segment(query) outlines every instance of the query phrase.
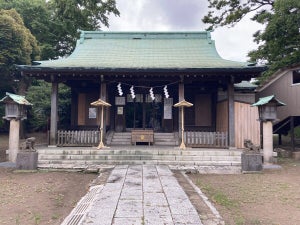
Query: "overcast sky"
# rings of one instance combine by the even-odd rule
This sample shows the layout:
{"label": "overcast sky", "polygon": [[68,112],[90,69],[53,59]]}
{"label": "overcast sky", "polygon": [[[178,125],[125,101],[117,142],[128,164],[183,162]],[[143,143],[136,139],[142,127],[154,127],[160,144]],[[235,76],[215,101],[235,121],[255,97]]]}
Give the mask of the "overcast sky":
{"label": "overcast sky", "polygon": [[[108,30],[113,31],[203,31],[207,26],[201,20],[208,10],[208,5],[207,0],[117,0],[117,7],[120,12],[120,17],[111,16],[109,21],[110,25]],[[217,49],[222,58],[239,61],[248,61],[247,53],[257,47],[252,38],[253,33],[263,27],[247,18],[245,18],[233,28],[217,28],[212,34],[212,38],[215,40]]]}

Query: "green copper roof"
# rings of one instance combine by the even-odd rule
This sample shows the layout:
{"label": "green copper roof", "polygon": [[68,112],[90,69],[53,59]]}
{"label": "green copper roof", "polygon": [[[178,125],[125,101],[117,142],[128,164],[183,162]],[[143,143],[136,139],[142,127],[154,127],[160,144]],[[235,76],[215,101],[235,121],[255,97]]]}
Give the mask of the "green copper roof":
{"label": "green copper roof", "polygon": [[234,85],[235,88],[238,89],[256,89],[257,87],[258,86],[248,81],[242,81],[242,82],[235,84]]}
{"label": "green copper roof", "polygon": [[21,105],[33,105],[25,99],[25,96],[18,95],[6,92],[6,96],[1,99],[0,102],[3,102],[4,103],[13,101],[14,102]]}
{"label": "green copper roof", "polygon": [[272,95],[270,96],[259,98],[259,101],[251,105],[254,106],[260,106],[264,105],[268,103],[275,103],[277,107],[278,106],[285,106],[286,104],[280,101],[276,98],[275,99],[275,95]]}
{"label": "green copper roof", "polygon": [[252,68],[245,63],[222,59],[216,51],[215,44],[211,39],[210,32],[121,32],[87,31],[81,31],[81,35],[74,51],[69,57],[56,60],[40,61],[38,65],[28,66],[32,68],[52,68],[54,69],[69,68],[105,69],[106,68],[113,69],[117,68],[132,69],[182,69],[191,68],[195,69],[200,68]]}

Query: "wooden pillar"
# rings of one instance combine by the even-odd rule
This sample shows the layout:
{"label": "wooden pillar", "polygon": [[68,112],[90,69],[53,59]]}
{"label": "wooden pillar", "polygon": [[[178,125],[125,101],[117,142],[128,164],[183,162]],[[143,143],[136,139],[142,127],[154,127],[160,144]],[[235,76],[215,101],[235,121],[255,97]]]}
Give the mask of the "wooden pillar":
{"label": "wooden pillar", "polygon": [[231,80],[228,84],[227,90],[228,98],[228,139],[229,147],[236,147],[235,144],[235,119],[234,102],[234,82],[232,81]]}
{"label": "wooden pillar", "polygon": [[185,99],[184,94],[184,83],[182,82],[180,83],[179,84],[179,91],[178,89],[179,97],[179,102]]}
{"label": "wooden pillar", "polygon": [[279,146],[282,145],[282,134],[279,133],[278,136],[278,144]]}
{"label": "wooden pillar", "polygon": [[290,128],[291,144],[291,150],[294,151],[295,151],[295,141],[294,126],[294,116],[291,116],[290,119]]}
{"label": "wooden pillar", "polygon": [[[180,134],[182,133],[182,122],[183,118],[182,117],[181,108],[178,108],[179,111],[178,116],[178,123],[179,141],[179,142],[183,141],[180,139],[182,139]],[[180,82],[178,88],[178,93],[179,97],[178,95],[179,102],[185,100],[184,93],[184,83],[182,82]]]}
{"label": "wooden pillar", "polygon": [[[100,98],[105,101],[107,101],[107,83],[105,82],[101,82],[100,94]],[[105,107],[100,107],[100,110],[104,110],[103,115],[104,115],[103,124],[103,135],[105,141],[106,134],[106,130],[107,120],[106,116],[107,114],[106,112],[107,108]]]}
{"label": "wooden pillar", "polygon": [[56,145],[57,129],[58,111],[58,84],[57,82],[53,82],[52,84],[51,99],[51,110],[50,127],[50,146],[54,146]]}

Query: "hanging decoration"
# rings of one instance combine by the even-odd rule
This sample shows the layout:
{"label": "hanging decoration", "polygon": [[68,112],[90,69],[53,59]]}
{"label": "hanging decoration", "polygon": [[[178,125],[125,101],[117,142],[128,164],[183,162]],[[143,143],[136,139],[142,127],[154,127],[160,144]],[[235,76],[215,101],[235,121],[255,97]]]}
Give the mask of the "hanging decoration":
{"label": "hanging decoration", "polygon": [[130,89],[130,91],[132,99],[135,99],[136,95],[135,97],[134,86],[132,85]]}
{"label": "hanging decoration", "polygon": [[169,94],[167,89],[167,85],[165,85],[163,89],[164,91],[165,98],[169,98]]}
{"label": "hanging decoration", "polygon": [[150,96],[153,102],[155,99],[155,97],[153,92],[153,88],[151,87],[149,91]]}
{"label": "hanging decoration", "polygon": [[[166,84],[149,87],[150,86],[142,86],[144,85],[139,86],[135,86],[131,84],[126,83],[118,82],[117,87],[117,89],[119,96],[123,96],[124,94],[122,87],[126,86],[130,86],[130,94],[132,99],[136,99],[136,95],[134,89],[136,87],[138,88],[149,89],[149,93],[150,97],[152,100],[153,102],[155,99],[157,100],[153,91],[155,89],[157,89],[162,88],[164,93],[165,98],[167,98],[167,100],[170,96],[168,90],[168,86],[171,85],[178,83],[178,81],[177,81],[170,83]],[[115,82],[117,81],[112,81]]]}
{"label": "hanging decoration", "polygon": [[118,83],[117,87],[119,95],[119,96],[123,96],[123,91],[122,90],[121,83]]}

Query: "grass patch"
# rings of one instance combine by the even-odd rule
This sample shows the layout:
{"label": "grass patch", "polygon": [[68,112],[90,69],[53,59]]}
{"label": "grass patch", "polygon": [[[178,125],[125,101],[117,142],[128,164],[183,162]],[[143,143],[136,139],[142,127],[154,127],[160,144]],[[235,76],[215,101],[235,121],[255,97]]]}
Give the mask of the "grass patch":
{"label": "grass patch", "polygon": [[200,180],[197,180],[197,186],[201,186],[203,191],[216,203],[222,206],[228,208],[226,209],[238,208],[239,204],[236,200],[230,199],[225,193],[220,190],[215,189],[211,186],[206,184],[207,185],[203,185]]}

